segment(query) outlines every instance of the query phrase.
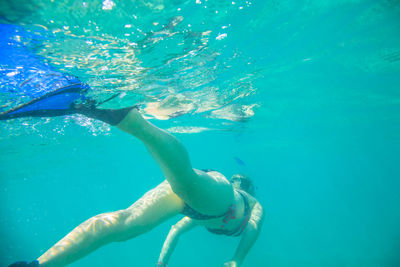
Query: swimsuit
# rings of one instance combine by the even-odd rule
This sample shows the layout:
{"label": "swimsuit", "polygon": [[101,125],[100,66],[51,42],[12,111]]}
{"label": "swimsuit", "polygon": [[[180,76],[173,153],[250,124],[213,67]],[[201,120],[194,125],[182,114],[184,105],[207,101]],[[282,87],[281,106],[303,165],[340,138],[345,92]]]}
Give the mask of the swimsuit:
{"label": "swimsuit", "polygon": [[211,228],[206,228],[209,232],[220,235],[239,236],[243,231],[246,226],[248,221],[250,217],[250,212],[251,212],[247,197],[242,192],[238,191],[242,197],[245,205],[244,218],[241,224],[237,228],[232,230],[224,229],[225,224],[227,224],[230,219],[234,219],[236,216],[236,209],[235,205],[231,205],[228,210],[228,211],[223,214],[219,215],[209,215],[203,214],[195,210],[185,203],[183,209],[181,213],[186,216],[192,219],[199,220],[206,220],[225,217],[223,218],[224,225],[217,229]]}

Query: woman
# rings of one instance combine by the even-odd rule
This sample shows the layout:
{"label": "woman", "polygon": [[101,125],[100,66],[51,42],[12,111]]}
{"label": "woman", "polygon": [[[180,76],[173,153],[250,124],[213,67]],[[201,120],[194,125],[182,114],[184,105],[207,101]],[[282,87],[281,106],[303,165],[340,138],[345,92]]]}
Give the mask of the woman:
{"label": "woman", "polygon": [[[257,238],[263,221],[263,211],[261,205],[251,194],[251,182],[243,176],[235,174],[230,183],[221,173],[214,171],[203,171],[192,168],[187,151],[184,147],[175,137],[163,130],[158,128],[143,118],[136,108],[128,108],[116,110],[98,109],[92,104],[73,105],[65,114],[78,113],[104,121],[140,139],[161,168],[166,180],[144,195],[129,208],[112,212],[100,214],[89,219],[77,227],[36,260],[30,263],[24,262],[18,262],[9,266],[65,266],[85,256],[98,248],[111,242],[124,241],[145,233],[166,220],[181,213],[187,215],[172,228],[165,242],[159,259],[158,266],[165,266],[180,235],[197,225],[205,226],[209,231],[217,234],[234,235],[241,235],[242,237],[234,257],[223,266],[240,266],[249,250]],[[48,108],[31,114],[31,116],[46,116]],[[22,116],[8,116],[4,113],[2,119],[9,119]],[[58,113],[49,113],[49,116],[62,114]]]}

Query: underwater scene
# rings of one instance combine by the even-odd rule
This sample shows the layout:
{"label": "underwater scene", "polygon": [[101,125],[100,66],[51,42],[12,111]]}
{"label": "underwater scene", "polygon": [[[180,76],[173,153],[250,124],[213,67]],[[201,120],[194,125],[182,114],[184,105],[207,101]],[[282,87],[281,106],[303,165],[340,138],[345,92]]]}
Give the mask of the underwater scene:
{"label": "underwater scene", "polygon": [[[120,110],[134,106],[146,120],[176,137],[186,148],[193,168],[217,170],[228,179],[238,173],[250,177],[255,187],[254,197],[263,208],[263,223],[253,223],[251,214],[243,208],[245,230],[240,237],[212,234],[203,227],[197,227],[181,236],[168,263],[169,267],[238,266],[248,267],[313,266],[400,266],[400,1],[394,0],[148,0],[0,0],[0,241],[0,266],[8,266],[16,261],[34,261],[76,227],[93,216],[125,209],[165,180],[166,167],[160,167],[140,140],[93,116],[74,111],[70,107],[96,103],[96,108]],[[69,265],[74,267],[137,266],[168,266],[158,263],[163,244],[172,226],[185,216],[170,216],[154,228],[124,242],[110,242]],[[253,237],[257,238],[241,264],[230,263],[243,237],[250,237],[250,227],[258,231]],[[177,158],[167,156],[165,160],[172,162],[171,169],[180,166]],[[254,203],[243,197],[243,205]]]}

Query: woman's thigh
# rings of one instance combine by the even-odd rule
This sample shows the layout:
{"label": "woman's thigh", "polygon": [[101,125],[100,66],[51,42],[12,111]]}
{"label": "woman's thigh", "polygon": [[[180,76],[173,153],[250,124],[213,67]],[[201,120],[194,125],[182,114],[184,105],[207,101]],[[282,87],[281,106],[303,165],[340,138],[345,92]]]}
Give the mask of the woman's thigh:
{"label": "woman's thigh", "polygon": [[219,215],[225,213],[234,200],[234,194],[232,186],[226,178],[221,174],[217,172],[211,172],[207,173],[199,170],[194,169],[195,176],[192,178],[192,182],[185,184],[185,188],[181,190],[183,192],[176,192],[188,205],[199,212],[209,215]]}

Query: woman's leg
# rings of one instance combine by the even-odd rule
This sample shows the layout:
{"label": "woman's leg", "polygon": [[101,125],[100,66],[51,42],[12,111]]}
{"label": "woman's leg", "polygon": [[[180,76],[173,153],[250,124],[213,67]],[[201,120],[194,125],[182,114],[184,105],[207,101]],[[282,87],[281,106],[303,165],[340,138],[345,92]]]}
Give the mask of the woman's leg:
{"label": "woman's leg", "polygon": [[116,126],[120,129],[140,139],[146,146],[149,151],[160,167],[175,193],[194,209],[209,215],[218,215],[224,213],[233,202],[233,190],[229,182],[223,177],[213,177],[201,171],[195,171],[192,167],[188,154],[185,148],[175,137],[163,130],[158,128],[143,118],[137,109],[132,109]]}
{"label": "woman's leg", "polygon": [[98,215],[89,219],[77,227],[71,232],[52,247],[38,259],[41,266],[65,266],[83,257],[102,246],[111,242],[124,241],[130,239],[146,232],[171,217],[178,214],[182,210],[183,202],[172,190],[169,184],[165,181],[153,189],[148,192],[127,209]]}

